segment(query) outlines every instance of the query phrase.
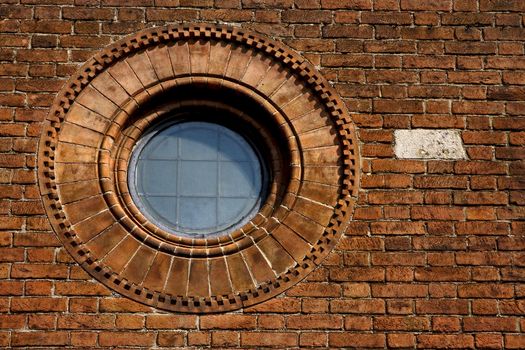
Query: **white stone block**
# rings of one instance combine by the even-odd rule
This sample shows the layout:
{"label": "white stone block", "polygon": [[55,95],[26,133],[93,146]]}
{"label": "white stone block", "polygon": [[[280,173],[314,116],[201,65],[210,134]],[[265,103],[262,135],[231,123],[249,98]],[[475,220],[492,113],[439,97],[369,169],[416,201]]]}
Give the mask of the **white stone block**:
{"label": "white stone block", "polygon": [[467,158],[466,154],[459,131],[455,130],[437,129],[408,129],[406,130],[397,130],[394,132],[395,140],[395,154],[398,158],[409,159],[463,159]]}

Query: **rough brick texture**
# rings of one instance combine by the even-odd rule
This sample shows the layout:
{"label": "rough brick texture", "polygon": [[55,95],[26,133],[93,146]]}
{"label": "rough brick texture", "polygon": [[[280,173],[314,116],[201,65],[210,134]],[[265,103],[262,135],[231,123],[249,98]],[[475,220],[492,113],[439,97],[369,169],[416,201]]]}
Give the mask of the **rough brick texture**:
{"label": "rough brick texture", "polygon": [[[214,0],[93,0],[13,0],[0,3],[0,347],[23,346],[147,347],[266,347],[443,348],[525,348],[524,282],[525,214],[525,109],[524,2],[520,0]],[[295,49],[320,69],[343,97],[358,129],[361,153],[361,189],[353,220],[335,250],[308,278],[279,297],[233,314],[206,316],[166,314],[115,295],[84,272],[61,247],[43,213],[35,173],[36,147],[44,117],[62,83],[91,55],[111,42],[145,27],[190,21],[232,23],[270,35]],[[412,128],[449,128],[461,131],[468,157],[467,161],[398,160],[393,157],[393,130]]]}

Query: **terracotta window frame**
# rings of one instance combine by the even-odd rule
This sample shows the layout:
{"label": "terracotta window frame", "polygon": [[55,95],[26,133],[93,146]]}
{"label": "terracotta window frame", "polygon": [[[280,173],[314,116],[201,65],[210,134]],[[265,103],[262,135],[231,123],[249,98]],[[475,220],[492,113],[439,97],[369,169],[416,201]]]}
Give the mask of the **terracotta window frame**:
{"label": "terracotta window frame", "polygon": [[[196,24],[177,27],[170,26],[148,29],[114,43],[86,62],[58,94],[45,122],[39,146],[38,165],[39,186],[51,225],[70,254],[92,276],[110,288],[136,301],[165,310],[202,313],[227,311],[249,306],[267,300],[296,284],[314,270],[334,247],[350,219],[358,188],[358,155],[354,127],[342,101],[327,81],[302,57],[280,43],[240,28]],[[145,218],[133,203],[127,184],[128,163],[133,146],[152,123],[182,110],[194,110],[200,108],[216,108],[226,111],[251,127],[268,148],[268,155],[274,176],[267,202],[248,224],[226,236],[203,239],[190,239],[167,233]],[[225,103],[223,96],[237,97]]]}

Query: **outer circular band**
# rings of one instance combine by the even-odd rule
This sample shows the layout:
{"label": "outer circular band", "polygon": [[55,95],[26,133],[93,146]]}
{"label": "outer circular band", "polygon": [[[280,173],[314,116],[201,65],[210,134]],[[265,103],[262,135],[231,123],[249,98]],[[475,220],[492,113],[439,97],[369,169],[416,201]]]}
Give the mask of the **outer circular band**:
{"label": "outer circular band", "polygon": [[[148,29],[113,44],[90,59],[67,83],[57,96],[45,123],[39,146],[38,169],[40,190],[49,219],[56,233],[73,258],[89,273],[110,288],[139,302],[162,309],[186,312],[219,312],[256,304],[282,292],[302,279],[317,266],[335,245],[351,215],[358,185],[357,172],[358,157],[353,126],[341,100],[325,79],[304,59],[278,42],[238,28],[218,27],[206,24]],[[172,110],[203,104],[229,109],[237,117],[250,121],[268,143],[273,169],[277,174],[267,203],[249,224],[226,237],[194,240],[167,234],[146,219],[134,205],[127,188],[127,166],[133,145],[151,122],[166,115]],[[178,99],[176,93],[199,85],[202,91],[238,94],[240,101],[251,101],[262,112],[252,115],[246,107],[238,108],[236,100],[216,102],[205,93],[192,99]]]}

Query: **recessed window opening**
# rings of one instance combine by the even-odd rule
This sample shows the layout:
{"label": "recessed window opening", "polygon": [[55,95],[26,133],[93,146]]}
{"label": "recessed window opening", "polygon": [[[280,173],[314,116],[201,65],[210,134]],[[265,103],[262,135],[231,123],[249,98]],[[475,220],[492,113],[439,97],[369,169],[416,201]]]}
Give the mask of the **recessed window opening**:
{"label": "recessed window opening", "polygon": [[268,180],[267,168],[254,143],[243,135],[225,126],[208,121],[177,118],[154,127],[139,140],[133,150],[128,173],[128,183],[133,200],[146,217],[161,228],[176,235],[194,238],[207,238],[227,234],[243,226],[258,212],[265,200]]}

